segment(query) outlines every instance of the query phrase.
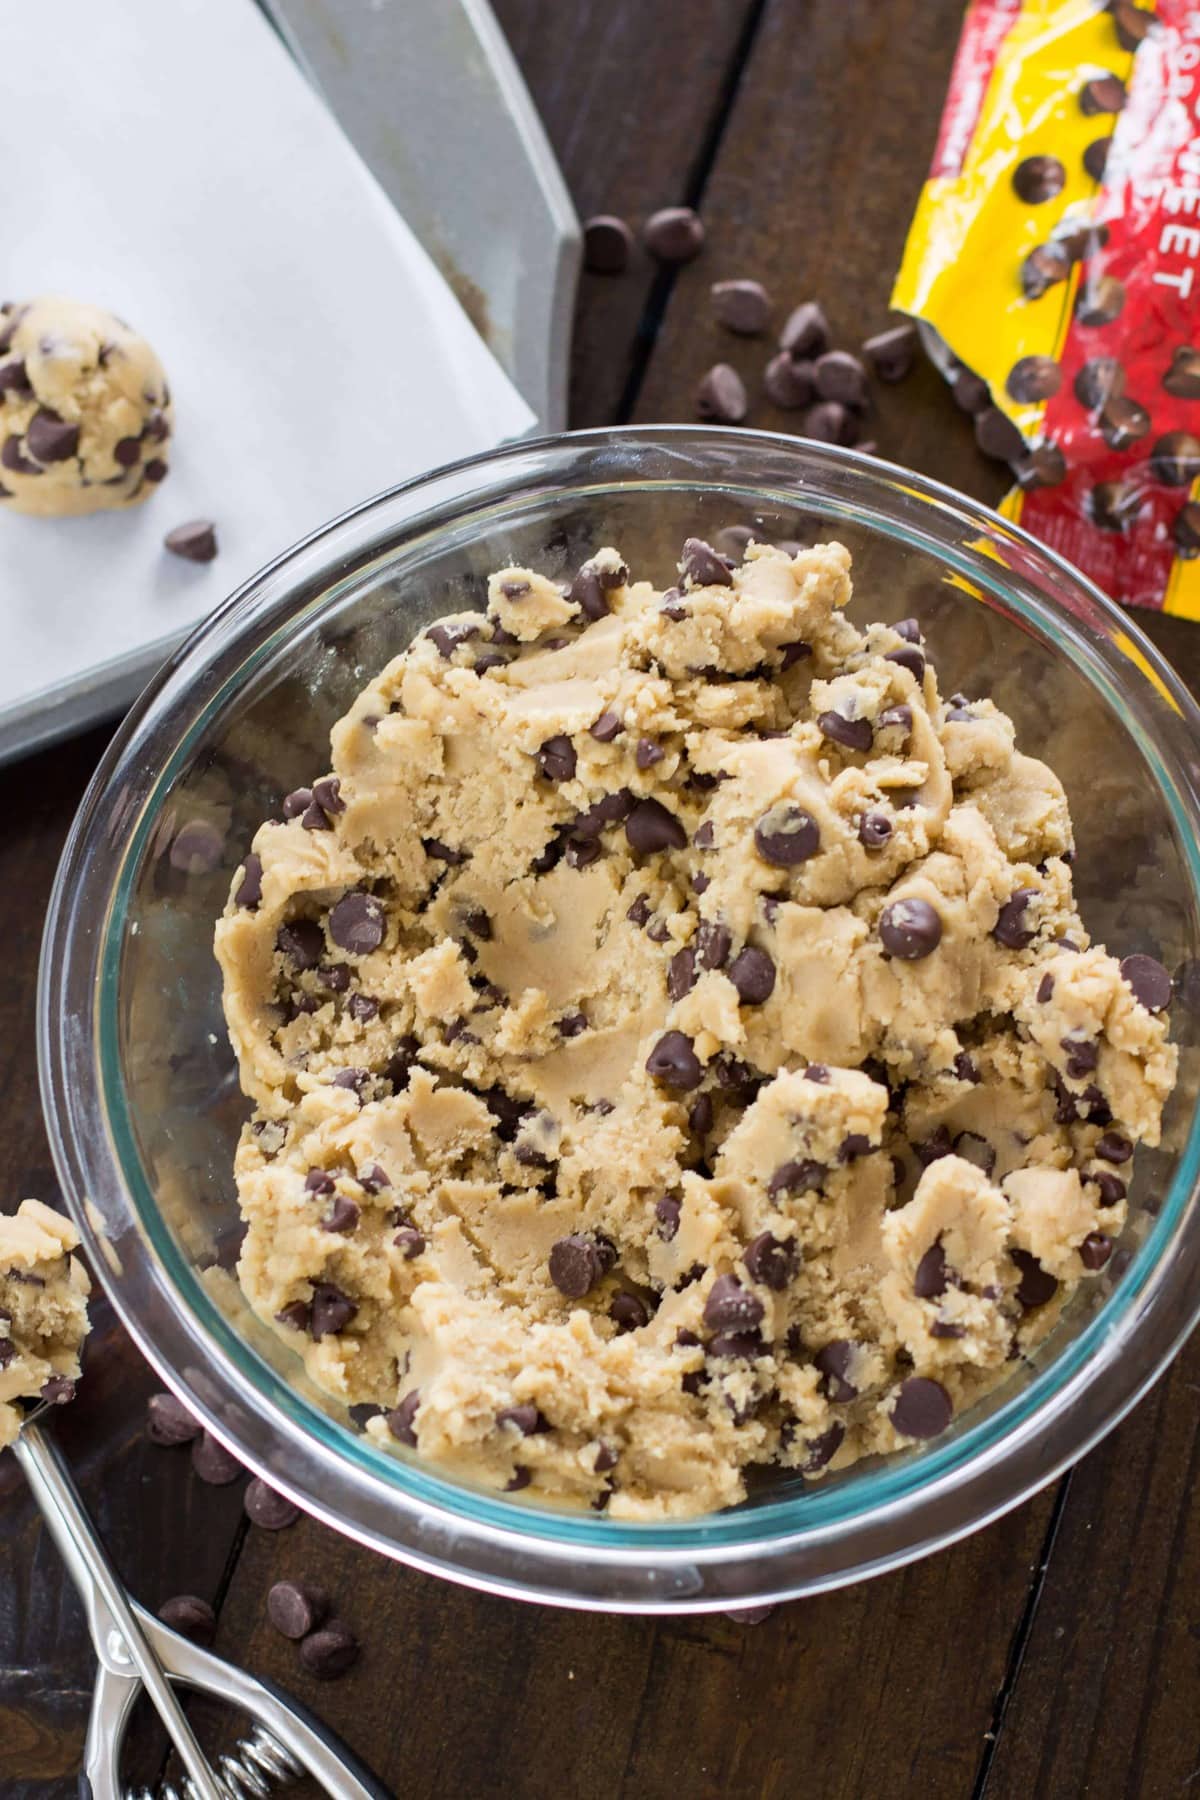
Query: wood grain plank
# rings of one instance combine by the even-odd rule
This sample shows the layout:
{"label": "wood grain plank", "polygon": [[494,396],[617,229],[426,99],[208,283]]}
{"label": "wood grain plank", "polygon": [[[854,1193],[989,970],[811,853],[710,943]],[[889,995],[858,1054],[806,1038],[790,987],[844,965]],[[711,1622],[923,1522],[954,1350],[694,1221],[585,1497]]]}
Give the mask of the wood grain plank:
{"label": "wood grain plank", "polygon": [[[635,228],[654,209],[687,201],[710,133],[725,105],[725,85],[743,33],[757,12],[757,0],[672,0],[669,7],[632,0],[499,0],[495,8],[539,109],[581,218],[600,212],[618,213]],[[571,355],[570,422],[577,428],[615,420],[646,310],[660,273],[657,266],[638,246],[629,272],[619,278],[583,272]]]}

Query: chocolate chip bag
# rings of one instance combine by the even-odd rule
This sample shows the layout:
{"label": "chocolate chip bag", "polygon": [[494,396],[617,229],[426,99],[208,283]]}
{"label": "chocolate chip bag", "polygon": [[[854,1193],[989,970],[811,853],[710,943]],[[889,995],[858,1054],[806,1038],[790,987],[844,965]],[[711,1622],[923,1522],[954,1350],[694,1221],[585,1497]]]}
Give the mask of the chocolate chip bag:
{"label": "chocolate chip bag", "polygon": [[1200,62],[1200,5],[1193,0],[1109,0],[973,0],[965,20],[932,168],[913,223],[891,303],[921,320],[929,347],[975,420],[982,449],[1011,462],[1018,481],[1001,508],[1120,601],[1200,619]]}

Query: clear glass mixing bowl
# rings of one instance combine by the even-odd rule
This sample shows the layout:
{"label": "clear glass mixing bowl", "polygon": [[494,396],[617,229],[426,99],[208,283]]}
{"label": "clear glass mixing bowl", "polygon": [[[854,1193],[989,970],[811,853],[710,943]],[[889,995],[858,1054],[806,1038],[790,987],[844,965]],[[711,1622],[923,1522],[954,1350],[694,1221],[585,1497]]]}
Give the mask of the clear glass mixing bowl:
{"label": "clear glass mixing bowl", "polygon": [[[1200,1313],[1197,1086],[1200,933],[1196,707],[1141,632],[1068,566],[986,509],[920,478],[849,452],[762,433],[633,428],[529,442],[439,471],[367,503],[288,552],[239,591],[168,663],[122,725],[88,790],[64,854],[45,934],[39,1030],[43,1093],[58,1170],[89,1253],[121,1317],[148,1358],[243,1461],[329,1523],[392,1556],[493,1591],[590,1608],[687,1611],[754,1603],[828,1588],[903,1563],[982,1525],[1041,1486],[1116,1423],[1159,1373]],[[304,1383],[298,1359],[244,1307],[231,1270],[239,1235],[231,1162],[244,1107],[224,1033],[211,927],[254,828],[286,792],[327,765],[327,731],[366,679],[434,616],[477,603],[490,568],[526,563],[557,576],[604,542],[618,545],[636,570],[668,584],[682,539],[741,524],[777,540],[840,536],[854,552],[859,617],[921,615],[946,689],[990,694],[1015,718],[1022,747],[1052,761],[1068,789],[1078,834],[1077,888],[1090,929],[1122,954],[1149,949],[1180,975],[1172,1027],[1184,1050],[1162,1150],[1139,1153],[1129,1231],[1104,1276],[1089,1284],[1033,1359],[933,1445],[820,1482],[764,1480],[742,1508],[686,1523],[638,1526],[554,1511],[450,1483],[408,1456],[376,1449],[341,1405]]]}

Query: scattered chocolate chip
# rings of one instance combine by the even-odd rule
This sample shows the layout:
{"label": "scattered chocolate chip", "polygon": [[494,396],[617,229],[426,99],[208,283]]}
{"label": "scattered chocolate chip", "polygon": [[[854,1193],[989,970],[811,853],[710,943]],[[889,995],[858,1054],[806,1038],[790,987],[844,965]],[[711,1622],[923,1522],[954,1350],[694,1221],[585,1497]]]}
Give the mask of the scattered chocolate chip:
{"label": "scattered chocolate chip", "polygon": [[912,1149],[923,1167],[927,1167],[933,1162],[953,1153],[949,1130],[945,1124],[940,1124],[928,1140],[913,1144]]}
{"label": "scattered chocolate chip", "polygon": [[825,1393],[832,1402],[840,1404],[846,1403],[857,1397],[858,1389],[848,1377],[859,1346],[853,1340],[835,1340],[822,1348],[814,1357],[814,1364],[822,1376]]}
{"label": "scattered chocolate chip", "polygon": [[28,460],[22,451],[22,440],[18,435],[9,434],[0,448],[0,465],[12,472],[36,476],[43,472],[39,465]]}
{"label": "scattered chocolate chip", "polygon": [[[712,1358],[724,1358],[751,1361],[763,1354],[763,1346],[760,1332],[752,1330],[717,1332],[706,1344],[706,1355]],[[734,1419],[736,1423],[744,1422],[744,1417]]]}
{"label": "scattered chocolate chip", "polygon": [[1016,890],[1000,908],[992,936],[1004,947],[1014,950],[1025,949],[1036,935],[1035,928],[1025,924],[1025,917],[1030,901],[1036,897],[1037,889],[1022,888]]}
{"label": "scattered chocolate chip", "polygon": [[1059,159],[1050,155],[1038,154],[1023,159],[1013,172],[1012,183],[1019,198],[1028,205],[1038,205],[1056,197],[1066,184],[1066,169]]}
{"label": "scattered chocolate chip", "polygon": [[829,1085],[830,1075],[828,1067],[820,1063],[814,1062],[808,1064],[803,1072],[803,1078],[818,1085]]}
{"label": "scattered chocolate chip", "polygon": [[899,382],[909,374],[914,364],[918,341],[918,333],[914,323],[908,321],[889,328],[865,341],[862,346],[863,355],[877,377],[887,383]]}
{"label": "scattered chocolate chip", "polygon": [[906,669],[918,683],[922,681],[926,666],[926,659],[923,651],[916,646],[904,645],[898,649],[887,653],[883,659]]}
{"label": "scattered chocolate chip", "polygon": [[1111,135],[1094,140],[1085,149],[1082,156],[1083,167],[1088,176],[1099,183],[1104,177],[1112,140]]}
{"label": "scattered chocolate chip", "polygon": [[691,536],[684,542],[681,560],[679,565],[682,576],[692,586],[730,586],[732,581],[731,572],[724,559],[704,540]]}
{"label": "scattered chocolate chip", "polygon": [[197,1477],[208,1485],[228,1485],[244,1473],[242,1466],[232,1454],[214,1437],[205,1429],[193,1442],[190,1455],[192,1468]]}
{"label": "scattered chocolate chip", "polygon": [[911,1377],[900,1384],[891,1414],[893,1425],[899,1434],[918,1439],[929,1439],[940,1435],[950,1423],[953,1415],[952,1401],[945,1388],[939,1382],[923,1377]]}
{"label": "scattered chocolate chip", "polygon": [[1132,53],[1156,27],[1157,21],[1154,10],[1138,5],[1135,0],[1110,0],[1109,8],[1120,45],[1125,50]]}
{"label": "scattered chocolate chip", "polygon": [[452,848],[435,838],[423,838],[422,846],[427,856],[433,859],[442,861],[451,866],[460,866],[469,860],[469,853]]}
{"label": "scattered chocolate chip", "polygon": [[689,1109],[688,1118],[690,1132],[697,1136],[704,1137],[712,1130],[714,1115],[713,1103],[710,1094],[703,1093],[698,1096]]}
{"label": "scattered chocolate chip", "polygon": [[781,670],[786,671],[798,663],[811,657],[812,645],[802,640],[798,640],[779,646],[782,653]]}
{"label": "scattered chocolate chip", "polygon": [[768,400],[783,410],[797,410],[810,406],[816,394],[814,365],[810,362],[796,360],[785,351],[780,350],[767,364],[763,379],[763,388]]}
{"label": "scattered chocolate chip", "polygon": [[329,1598],[324,1591],[304,1583],[285,1580],[275,1583],[269,1591],[267,1599],[267,1615],[270,1622],[282,1635],[293,1641],[302,1639],[319,1626],[328,1615],[330,1608]]}
{"label": "scattered chocolate chip", "polygon": [[896,729],[902,732],[906,740],[911,735],[913,720],[911,706],[902,703],[887,708],[881,712],[876,722],[878,730]]}
{"label": "scattered chocolate chip", "polygon": [[1200,503],[1189,501],[1180,510],[1172,523],[1171,531],[1177,554],[1182,558],[1190,559],[1200,553]]}
{"label": "scattered chocolate chip", "polygon": [[415,1426],[415,1418],[420,1406],[420,1395],[419,1390],[414,1389],[401,1399],[396,1408],[386,1416],[388,1430],[397,1440],[411,1447],[416,1447],[418,1441]]}
{"label": "scattered chocolate chip", "polygon": [[773,1172],[768,1183],[768,1198],[776,1199],[783,1195],[797,1196],[811,1189],[820,1187],[825,1171],[822,1165],[812,1160],[794,1159],[783,1163]]}
{"label": "scattered chocolate chip", "polygon": [[515,1492],[522,1491],[532,1483],[532,1473],[527,1467],[519,1465],[514,1467],[513,1472],[505,1486],[505,1492]]}
{"label": "scattered chocolate chip", "polygon": [[853,445],[858,434],[857,424],[851,412],[843,403],[836,401],[821,401],[806,412],[803,422],[804,434],[815,441],[845,446]]}
{"label": "scattered chocolate chip", "polygon": [[1187,431],[1172,431],[1156,439],[1149,453],[1150,468],[1155,478],[1171,486],[1188,486],[1200,473],[1200,438]]}
{"label": "scattered chocolate chip", "polygon": [[1108,73],[1085,81],[1079,93],[1080,108],[1086,116],[1096,116],[1102,114],[1115,114],[1122,111],[1126,102],[1126,91],[1124,83],[1114,74]]}
{"label": "scattered chocolate chip", "polygon": [[648,855],[670,849],[681,849],[687,846],[687,834],[682,822],[661,803],[651,797],[644,797],[637,802],[625,821],[625,833],[630,846],[638,855]]}
{"label": "scattered chocolate chip", "polygon": [[986,381],[972,370],[963,367],[956,372],[950,384],[952,397],[960,409],[969,415],[974,416],[986,410],[991,404],[990,390]]}
{"label": "scattered chocolate chip", "polygon": [[782,802],[773,807],[758,820],[754,830],[755,847],[761,858],[774,866],[787,868],[798,866],[813,857],[820,849],[820,833],[816,822],[808,812],[794,803]]}
{"label": "scattered chocolate chip", "polygon": [[323,1196],[332,1194],[335,1190],[335,1180],[325,1169],[314,1167],[308,1171],[305,1181],[305,1191],[310,1194]]}
{"label": "scattered chocolate chip", "polygon": [[607,710],[600,715],[589,729],[589,735],[598,742],[609,743],[619,735],[623,728],[623,721],[617,713]]}
{"label": "scattered chocolate chip", "polygon": [[760,1324],[764,1315],[763,1302],[730,1273],[716,1278],[705,1302],[703,1317],[706,1327],[713,1332],[739,1332],[751,1330]]}
{"label": "scattered chocolate chip", "polygon": [[1049,243],[1034,247],[1023,260],[1021,267],[1021,282],[1023,291],[1027,299],[1039,299],[1054,286],[1066,280],[1070,273],[1071,259],[1067,251],[1059,244]]}
{"label": "scattered chocolate chip", "polygon": [[884,947],[893,957],[908,961],[922,960],[936,950],[941,940],[943,927],[940,916],[930,903],[920,898],[906,898],[892,902],[884,908],[880,917],[879,934]]}
{"label": "scattered chocolate chip", "polygon": [[978,1069],[973,1059],[967,1051],[960,1051],[954,1058],[953,1069],[957,1079],[973,1084],[978,1084],[981,1079]]}
{"label": "scattered chocolate chip", "polygon": [[657,260],[669,265],[683,264],[694,259],[703,247],[705,235],[703,223],[697,214],[689,207],[669,207],[655,212],[646,220],[642,234],[645,247]]}
{"label": "scattered chocolate chip", "polygon": [[67,460],[77,454],[80,431],[78,424],[67,422],[51,409],[42,407],[36,411],[26,429],[26,444],[29,454],[42,465]]}
{"label": "scattered chocolate chip", "polygon": [[979,449],[990,458],[1007,462],[1019,459],[1025,451],[1025,444],[1021,432],[1011,419],[997,407],[990,406],[975,416],[975,436]]}
{"label": "scattered chocolate chip", "polygon": [[996,1152],[992,1145],[980,1134],[967,1130],[957,1134],[953,1141],[953,1152],[979,1169],[990,1178],[994,1172],[996,1164]]}
{"label": "scattered chocolate chip", "polygon": [[633,234],[624,220],[615,215],[594,215],[586,221],[583,228],[583,254],[584,266],[588,271],[616,275],[626,270],[633,247]]}
{"label": "scattered chocolate chip", "polygon": [[449,624],[438,622],[428,628],[424,635],[433,642],[443,660],[450,660],[455,650],[462,644],[477,636],[480,628],[476,625],[463,623]]}
{"label": "scattered chocolate chip", "polygon": [[256,853],[248,853],[242,865],[242,878],[234,894],[235,904],[248,910],[256,910],[261,901],[262,893],[262,860]]}
{"label": "scattered chocolate chip", "polygon": [[342,1290],[332,1283],[321,1282],[313,1285],[309,1328],[311,1337],[317,1341],[328,1335],[335,1335],[344,1330],[357,1314],[358,1306]]}
{"label": "scattered chocolate chip", "polygon": [[667,973],[667,990],[669,999],[676,1003],[687,995],[695,985],[697,978],[694,952],[689,946],[677,951],[670,961]]}
{"label": "scattered chocolate chip", "polygon": [[1116,357],[1098,356],[1089,359],[1082,364],[1073,381],[1073,391],[1080,404],[1090,411],[1099,411],[1111,401],[1123,395],[1126,377],[1124,367]]}
{"label": "scattered chocolate chip", "polygon": [[750,279],[733,279],[714,283],[709,290],[714,315],[720,324],[740,335],[756,336],[765,331],[770,318],[771,304],[770,297],[761,283]]}
{"label": "scattered chocolate chip", "polygon": [[914,1295],[919,1299],[932,1299],[940,1297],[947,1289],[946,1259],[940,1238],[929,1247],[918,1262],[914,1275],[913,1287]]}
{"label": "scattered chocolate chip", "polygon": [[1113,275],[1101,275],[1094,278],[1085,274],[1075,298],[1075,315],[1080,325],[1094,327],[1106,325],[1115,320],[1122,310],[1125,300],[1125,285]]}
{"label": "scattered chocolate chip", "polygon": [[1006,390],[1011,398],[1020,403],[1030,403],[1048,399],[1058,392],[1062,382],[1062,370],[1054,358],[1044,355],[1028,355],[1018,359],[1010,371],[1006,383]]}
{"label": "scattered chocolate chip", "polygon": [[1094,1147],[1094,1154],[1099,1158],[1112,1164],[1121,1165],[1128,1161],[1132,1155],[1132,1143],[1123,1135],[1113,1130],[1104,1134]]}
{"label": "scattered chocolate chip", "polygon": [[319,1679],[326,1680],[340,1678],[360,1659],[360,1644],[345,1622],[335,1619],[308,1634],[300,1644],[299,1659],[307,1672]]}
{"label": "scattered chocolate chip", "polygon": [[799,1251],[795,1240],[779,1240],[769,1232],[763,1232],[754,1238],[744,1251],[743,1260],[750,1278],[776,1292],[784,1291],[796,1272],[799,1262]]}
{"label": "scattered chocolate chip", "polygon": [[681,1032],[673,1030],[661,1035],[646,1061],[646,1068],[652,1077],[670,1090],[686,1092],[698,1087],[704,1075],[691,1039]]}
{"label": "scattered chocolate chip", "polygon": [[806,1453],[800,1468],[805,1473],[813,1474],[826,1467],[842,1444],[845,1434],[845,1426],[839,1421],[830,1426],[825,1432],[807,1441],[805,1448]]}
{"label": "scattered chocolate chip", "polygon": [[544,742],[536,753],[539,773],[546,780],[557,783],[572,780],[576,774],[577,759],[576,752],[570,738],[563,734],[557,734]]}
{"label": "scattered chocolate chip", "polygon": [[[1047,440],[1035,446],[1024,456],[1018,459],[1011,465],[1018,484],[1025,490],[1058,486],[1065,480],[1067,472],[1066,459],[1058,445],[1052,441]],[[947,716],[952,718],[971,717],[971,714],[955,709]]]}
{"label": "scattered chocolate chip", "polygon": [[0,367],[0,397],[9,392],[20,394],[29,394],[32,388],[28,378],[24,359],[17,358]]}
{"label": "scattered chocolate chip", "polygon": [[342,963],[327,963],[319,966],[317,973],[324,987],[332,993],[343,993],[348,990],[351,978],[351,971],[349,965]]}
{"label": "scattered chocolate chip", "polygon": [[640,770],[645,770],[657,764],[663,760],[666,753],[662,746],[650,739],[644,737],[639,739],[635,752],[636,767]]}
{"label": "scattered chocolate chip", "polygon": [[858,826],[858,835],[860,843],[867,849],[878,849],[887,844],[893,833],[892,823],[887,814],[878,810],[873,810],[861,815]]}
{"label": "scattered chocolate chip", "polygon": [[732,934],[729,928],[721,923],[702,919],[696,931],[695,944],[697,960],[701,969],[713,970],[722,968],[727,961],[732,944]]}
{"label": "scattered chocolate chip", "polygon": [[519,1403],[500,1410],[495,1417],[497,1425],[511,1424],[524,1437],[545,1433],[551,1429],[549,1423],[537,1407],[531,1403]]}
{"label": "scattered chocolate chip", "polygon": [[562,1015],[557,1022],[557,1030],[564,1039],[571,1039],[580,1035],[587,1029],[588,1023],[586,1015],[582,1011],[571,1014]]}
{"label": "scattered chocolate chip", "polygon": [[767,952],[754,946],[747,946],[741,950],[729,965],[726,974],[736,989],[741,1005],[754,1006],[764,1004],[774,990],[776,979],[776,964]]}
{"label": "scattered chocolate chip", "polygon": [[816,723],[823,736],[833,742],[858,753],[867,753],[873,744],[873,729],[869,718],[850,719],[831,709],[817,715]]}
{"label": "scattered chocolate chip", "polygon": [[1052,998],[1055,986],[1054,976],[1047,972],[1041,978],[1036,995],[1037,1002],[1044,1004]]}
{"label": "scattered chocolate chip", "polygon": [[186,522],[168,531],[163,540],[167,550],[180,557],[196,563],[206,563],[212,561],[218,553],[215,525],[212,521],[199,519]]}
{"label": "scattered chocolate chip", "polygon": [[311,1321],[311,1306],[300,1299],[286,1304],[275,1316],[276,1322],[294,1330],[308,1332]]}
{"label": "scattered chocolate chip", "polygon": [[360,1210],[357,1204],[346,1196],[340,1194],[334,1199],[331,1209],[322,1223],[322,1228],[325,1232],[336,1235],[346,1235],[356,1231],[360,1218]]}
{"label": "scattered chocolate chip", "polygon": [[650,1314],[643,1300],[636,1294],[623,1290],[614,1296],[609,1307],[609,1317],[622,1333],[642,1328],[649,1322]]}
{"label": "scattered chocolate chip", "polygon": [[157,1615],[160,1621],[190,1641],[207,1648],[213,1643],[216,1633],[216,1615],[211,1605],[199,1596],[184,1594],[170,1598],[160,1607]]}
{"label": "scattered chocolate chip", "polygon": [[807,301],[795,308],[785,322],[779,338],[780,348],[788,352],[797,360],[821,354],[828,349],[831,337],[829,323],[819,302]]}
{"label": "scattered chocolate chip", "polygon": [[364,1068],[351,1067],[338,1071],[333,1077],[331,1085],[354,1092],[361,1102],[365,1088],[370,1079],[370,1071]]}
{"label": "scattered chocolate chip", "polygon": [[1107,444],[1113,449],[1124,450],[1148,434],[1151,422],[1149,413],[1137,402],[1126,396],[1110,398],[1100,415],[1099,428]]}
{"label": "scattered chocolate chip", "polygon": [[550,1277],[553,1283],[564,1296],[573,1299],[583,1298],[601,1279],[602,1271],[600,1255],[593,1239],[581,1233],[572,1233],[558,1240],[551,1247],[548,1264]]}
{"label": "scattered chocolate chip", "polygon": [[1172,997],[1172,980],[1167,970],[1154,957],[1141,953],[1135,953],[1123,959],[1120,964],[1120,974],[1131,989],[1136,1000],[1148,1010],[1155,1013],[1163,1011],[1170,1005]]}
{"label": "scattered chocolate chip", "polygon": [[1061,1041],[1061,1048],[1067,1052],[1066,1074],[1073,1080],[1082,1079],[1095,1070],[1098,1064],[1099,1048],[1097,1043],[1079,1036],[1066,1036]]}
{"label": "scattered chocolate chip", "polygon": [[272,1488],[260,1478],[255,1477],[249,1483],[245,1491],[243,1503],[245,1513],[252,1523],[265,1530],[276,1531],[292,1526],[300,1516],[299,1509],[295,1504]]}
{"label": "scattered chocolate chip", "polygon": [[1087,497],[1086,510],[1093,524],[1099,529],[1121,532],[1125,532],[1137,517],[1141,509],[1141,500],[1136,488],[1119,481],[1109,481],[1096,484]]}
{"label": "scattered chocolate chip", "polygon": [[170,1392],[162,1391],[151,1395],[147,1403],[147,1434],[154,1443],[161,1446],[174,1446],[192,1442],[201,1434],[203,1427],[182,1401]]}
{"label": "scattered chocolate chip", "polygon": [[386,934],[386,918],[382,904],[373,896],[353,890],[335,904],[328,916],[328,926],[330,937],[339,948],[351,954],[363,956],[371,953],[380,947]]}
{"label": "scattered chocolate chip", "polygon": [[1182,344],[1173,349],[1171,366],[1162,378],[1162,387],[1174,397],[1185,399],[1200,399],[1200,350],[1188,344]]}
{"label": "scattered chocolate chip", "polygon": [[719,363],[712,366],[702,378],[696,390],[695,407],[698,416],[702,419],[729,424],[739,424],[746,416],[748,405],[747,393],[741,377],[733,367],[725,363]]}
{"label": "scattered chocolate chip", "polygon": [[1034,1310],[1048,1303],[1057,1293],[1059,1284],[1055,1277],[1049,1273],[1031,1253],[1019,1248],[1010,1249],[1010,1258],[1022,1273],[1016,1292],[1017,1301],[1026,1310]]}
{"label": "scattered chocolate chip", "polygon": [[816,391],[823,401],[836,402],[850,408],[859,409],[865,406],[868,392],[866,371],[861,361],[849,352],[831,349],[818,357],[814,363]]}
{"label": "scattered chocolate chip", "polygon": [[678,1233],[682,1209],[682,1201],[672,1196],[664,1196],[655,1203],[655,1215],[659,1237],[666,1242],[672,1241]]}

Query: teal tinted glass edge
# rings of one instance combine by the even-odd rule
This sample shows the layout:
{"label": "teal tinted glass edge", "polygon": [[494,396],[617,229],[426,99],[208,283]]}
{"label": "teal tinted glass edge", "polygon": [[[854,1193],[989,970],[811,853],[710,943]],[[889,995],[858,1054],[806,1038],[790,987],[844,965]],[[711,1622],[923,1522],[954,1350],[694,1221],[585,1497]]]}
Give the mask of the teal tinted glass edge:
{"label": "teal tinted glass edge", "polygon": [[[338,1456],[348,1457],[376,1479],[437,1510],[523,1536],[615,1548],[635,1544],[695,1550],[704,1545],[751,1545],[792,1533],[836,1526],[885,1508],[961,1468],[1022,1424],[1074,1376],[1124,1320],[1142,1295],[1200,1173],[1200,1114],[1193,1117],[1169,1196],[1131,1265],[1097,1315],[1017,1394],[943,1444],[908,1453],[838,1485],[817,1484],[808,1492],[775,1502],[764,1501],[692,1522],[620,1522],[511,1503],[429,1473],[418,1463],[387,1453],[311,1406],[235,1332],[177,1249],[141,1167],[120,1076],[117,1000],[125,921],[139,868],[165,796],[224,703],[311,611],[326,608],[333,596],[360,584],[386,550],[303,606],[247,656],[206,705],[161,772],[141,809],[116,882],[101,949],[98,1016],[101,1077],[120,1167],[155,1255],[207,1334],[238,1367],[253,1365],[255,1384],[266,1400]],[[1090,661],[1089,677],[1134,739],[1164,797],[1194,883],[1200,891],[1200,851],[1188,828],[1186,809],[1139,723],[1128,718],[1107,668]],[[872,529],[937,558],[1048,630],[1000,580],[1004,565],[932,540],[898,520],[871,518]],[[742,490],[735,481],[652,479],[623,481],[621,488],[718,491],[862,522],[854,502],[759,484]],[[913,482],[914,495],[926,503],[957,499]],[[575,498],[611,491],[611,482],[572,486]],[[943,506],[976,532],[983,522],[969,511]],[[1075,582],[1080,577],[1042,549]],[[1141,634],[1122,620],[1122,629],[1137,639]]]}

